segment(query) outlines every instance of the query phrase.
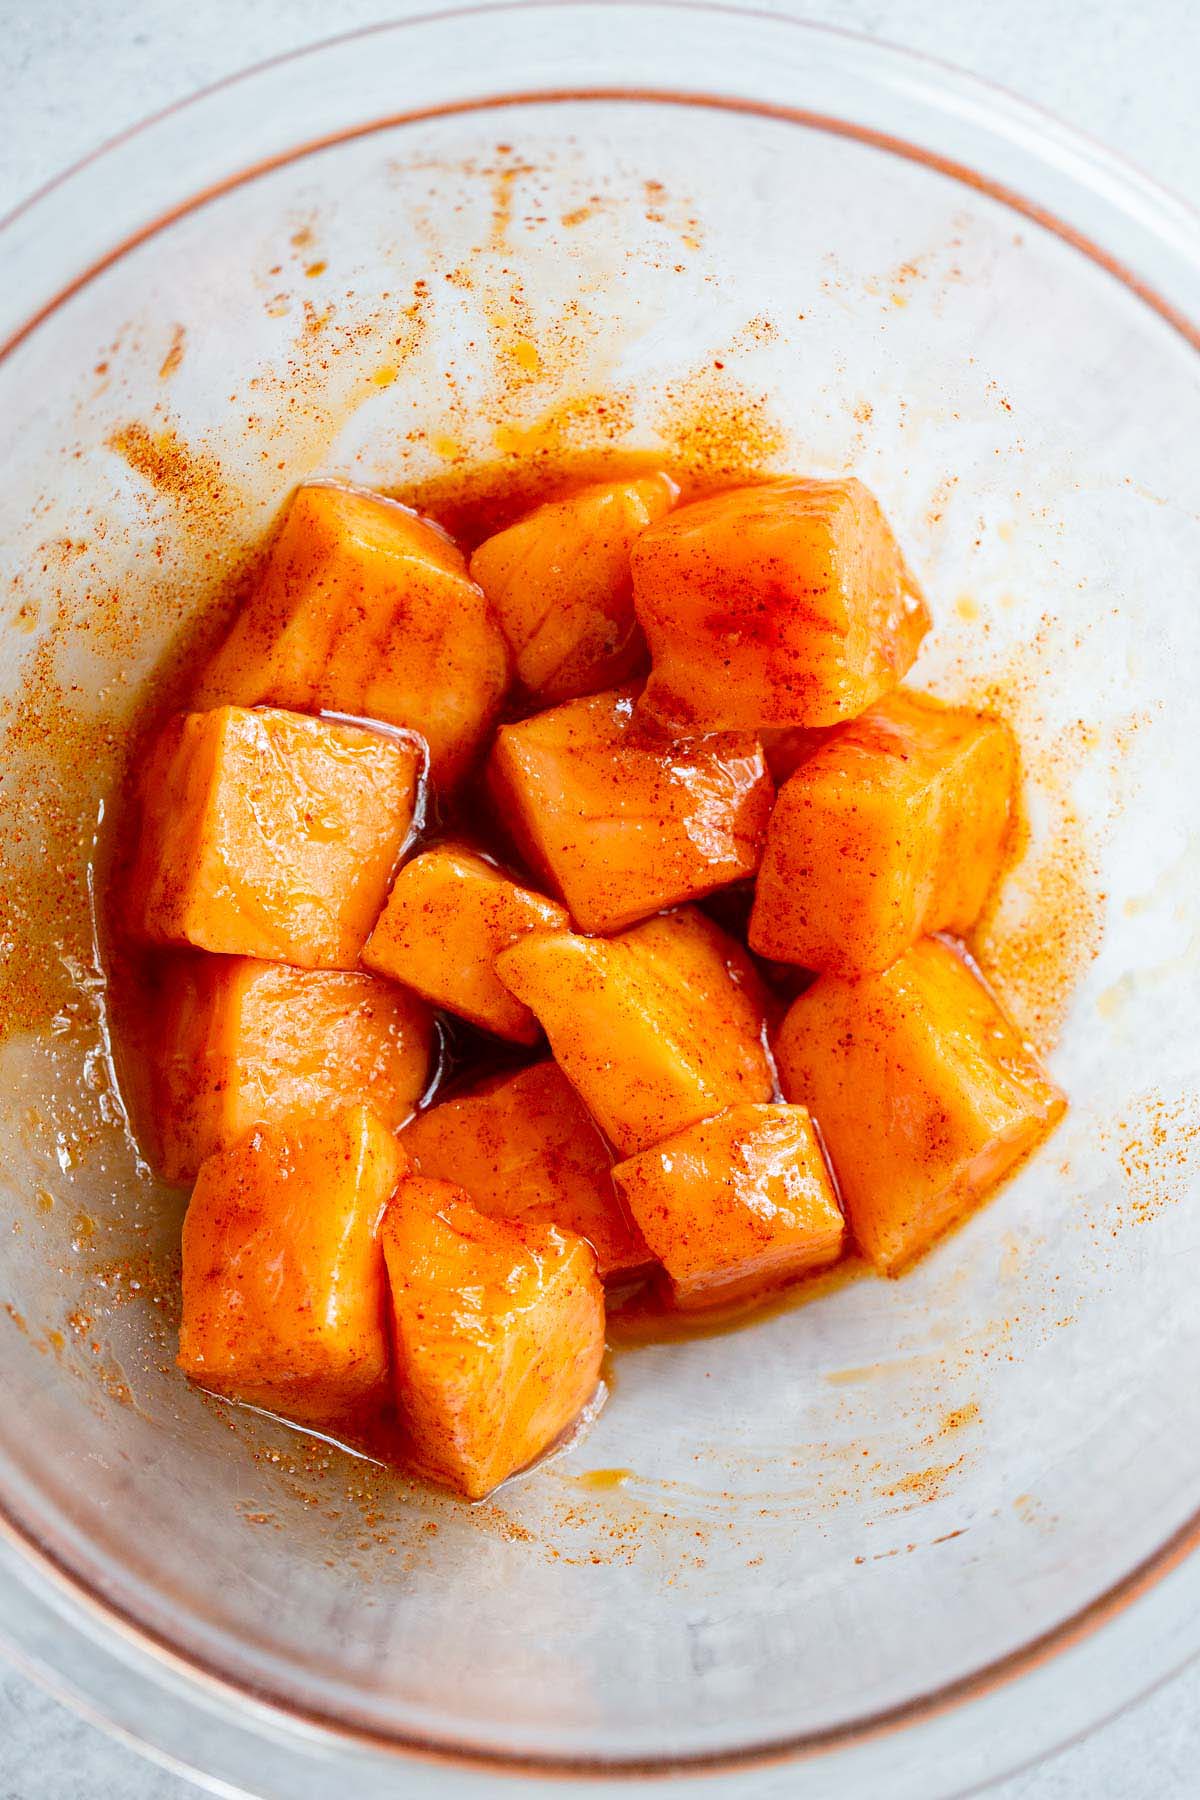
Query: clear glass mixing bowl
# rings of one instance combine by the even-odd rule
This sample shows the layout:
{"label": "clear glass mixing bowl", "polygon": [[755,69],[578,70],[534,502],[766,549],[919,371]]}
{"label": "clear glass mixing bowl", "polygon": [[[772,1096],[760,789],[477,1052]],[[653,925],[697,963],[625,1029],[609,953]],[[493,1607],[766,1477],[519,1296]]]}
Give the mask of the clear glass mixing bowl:
{"label": "clear glass mixing bowl", "polygon": [[[1200,1649],[1200,1308],[1196,1307],[1200,764],[1196,749],[1200,235],[1186,210],[1031,109],[924,60],[782,18],[706,7],[549,4],[430,15],[275,62],[152,121],[46,190],[3,229],[0,493],[8,592],[0,637],[6,737],[0,764],[0,1176],[5,1404],[0,1411],[0,1609],[9,1644],[84,1706],[226,1790],[282,1795],[486,1792],[514,1768],[595,1793],[595,1779],[673,1768],[685,1794],[729,1778],[739,1793],[921,1796],[957,1793],[1080,1731]],[[224,584],[295,480],[317,471],[405,484],[476,459],[680,443],[705,468],[853,469],[878,491],[931,595],[939,628],[916,673],[944,693],[986,695],[1014,716],[1025,748],[1030,837],[982,953],[1074,1099],[1065,1127],[1007,1191],[899,1285],[860,1279],[734,1334],[630,1351],[615,1360],[616,1397],[580,1442],[473,1509],[193,1393],[173,1371],[170,1262],[182,1202],[138,1170],[113,1096],[87,904],[91,848],[140,684]]]}

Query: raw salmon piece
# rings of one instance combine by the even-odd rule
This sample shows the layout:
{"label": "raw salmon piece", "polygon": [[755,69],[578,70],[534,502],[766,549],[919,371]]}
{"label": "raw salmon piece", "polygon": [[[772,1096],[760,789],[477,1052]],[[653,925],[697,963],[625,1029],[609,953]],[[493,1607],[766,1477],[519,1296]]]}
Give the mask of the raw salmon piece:
{"label": "raw salmon piece", "polygon": [[582,1238],[555,1225],[487,1218],[454,1183],[410,1176],[402,1182],[385,1220],[382,1234],[392,1299],[396,1394],[417,1468],[473,1500],[484,1496],[555,1443],[595,1393],[604,1348],[605,1304],[592,1250]]}
{"label": "raw salmon piece", "polygon": [[549,704],[611,688],[634,673],[646,650],[633,610],[629,549],[638,535],[669,511],[679,491],[666,475],[658,473],[637,479],[589,484],[564,499],[546,503],[481,544],[471,558],[470,573],[485,591],[513,652],[516,677],[531,695]]}
{"label": "raw salmon piece", "polygon": [[627,1273],[650,1262],[650,1252],[613,1187],[611,1151],[574,1088],[553,1061],[543,1061],[517,1073],[493,1078],[422,1113],[403,1133],[402,1144],[422,1175],[459,1182],[479,1210],[492,1217],[552,1223],[585,1237],[594,1249],[601,1278]]}
{"label": "raw salmon piece", "polygon": [[632,553],[635,607],[650,649],[653,667],[642,702],[647,713],[678,730],[702,731],[827,726],[855,716],[895,686],[909,670],[930,621],[926,605],[876,500],[859,481],[789,478],[721,492],[676,510],[636,540]]}
{"label": "raw salmon piece", "polygon": [[850,980],[826,974],[794,1002],[777,1036],[776,1053],[782,1088],[789,1099],[807,1106],[820,1127],[854,1235],[865,1254],[883,1273],[896,1274],[996,1186],[1060,1119],[1067,1101],[976,974],[945,942],[932,937],[919,942],[885,972]]}
{"label": "raw salmon piece", "polygon": [[415,746],[363,729],[283,711],[230,707],[178,717],[160,734],[145,764],[139,787],[140,833],[128,890],[126,921],[131,934],[145,940],[290,963],[296,967],[353,968],[383,906],[394,869],[411,829],[421,756]]}
{"label": "raw salmon piece", "polygon": [[752,1299],[837,1260],[843,1246],[844,1223],[820,1145],[805,1107],[785,1104],[736,1105],[615,1166],[614,1178],[653,1253],[667,1270],[677,1304],[687,1309]]}
{"label": "raw salmon piece", "polygon": [[387,1392],[386,1277],[378,1227],[406,1160],[391,1132],[366,1108],[356,1106],[328,1120],[255,1128],[235,1146],[207,1158],[200,1171],[183,1226],[183,1307],[178,1364],[195,1382],[218,1393],[309,1423],[336,1422],[380,1402]]}
{"label": "raw salmon piece", "polygon": [[1012,811],[1016,771],[1016,747],[1005,723],[970,710],[945,707],[924,696],[898,691],[831,736],[803,762],[781,791],[770,823],[750,927],[750,945],[764,957],[847,975],[886,968],[917,938],[943,929],[962,935],[975,921],[999,871]]}
{"label": "raw salmon piece", "polygon": [[536,1019],[502,984],[493,967],[495,956],[527,933],[566,930],[570,920],[559,904],[507,877],[485,858],[461,845],[440,844],[408,861],[396,877],[386,908],[361,954],[364,965],[409,986],[432,1002],[507,1040],[532,1045],[540,1035]]}
{"label": "raw salmon piece", "polygon": [[526,938],[496,959],[499,976],[538,1016],[559,1064],[611,1141],[627,1156],[657,1143],[702,1118],[741,1101],[770,1101],[774,1086],[764,1044],[766,1009],[763,994],[743,951],[702,914],[689,907],[648,921],[611,940],[566,934]]}
{"label": "raw salmon piece", "polygon": [[191,1181],[206,1157],[235,1143],[255,1124],[281,1125],[296,1119],[323,1117],[355,1104],[365,1104],[393,1130],[410,1118],[427,1083],[434,1023],[426,1003],[396,984],[359,973],[305,970],[245,957],[183,953],[165,970],[155,1085],[159,1170],[168,1181]]}
{"label": "raw salmon piece", "polygon": [[488,784],[497,810],[525,861],[566,903],[579,930],[611,934],[663,908],[698,897],[755,873],[775,792],[758,741],[742,733],[677,740],[635,725],[633,688],[581,699],[499,729],[488,764]]}
{"label": "raw salmon piece", "polygon": [[450,787],[466,773],[498,710],[508,682],[508,648],[481,590],[469,577],[462,553],[436,525],[382,494],[316,481],[296,489],[255,587],[202,680],[197,704],[275,705],[300,711],[348,713],[417,731],[428,743],[434,783]]}

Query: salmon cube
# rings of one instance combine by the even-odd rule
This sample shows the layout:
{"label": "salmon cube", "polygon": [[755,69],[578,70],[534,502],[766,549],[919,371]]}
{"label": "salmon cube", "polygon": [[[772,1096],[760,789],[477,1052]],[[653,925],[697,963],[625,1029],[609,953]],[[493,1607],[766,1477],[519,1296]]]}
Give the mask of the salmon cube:
{"label": "salmon cube", "polygon": [[775,1044],[781,1084],[788,1099],[807,1106],[821,1129],[854,1236],[867,1257],[885,1274],[896,1274],[998,1184],[1058,1122],[1067,1101],[971,967],[944,942],[930,937],[919,942],[885,972],[850,980],[825,974],[792,1005]]}
{"label": "salmon cube", "polygon": [[690,908],[647,921],[612,939],[593,939],[571,934],[528,937],[499,956],[496,967],[503,981],[537,1013],[556,1059],[610,1140],[627,1157],[732,1104],[772,1099],[773,1080],[764,1044],[765,1012],[761,989],[744,953],[707,918]]}
{"label": "salmon cube", "polygon": [[482,543],[471,557],[470,574],[483,588],[512,650],[516,676],[529,694],[551,704],[613,687],[634,673],[646,652],[633,610],[630,564],[630,545],[644,530],[668,512],[679,492],[667,475],[657,473],[643,478],[587,485],[564,499],[545,504]]}
{"label": "salmon cube", "polygon": [[753,960],[740,943],[703,910],[687,905],[653,917],[623,935],[623,940],[634,945],[639,959],[682,995],[691,994],[697,1005],[705,1009],[714,1031],[719,1028],[726,1034],[726,1065],[741,1072],[742,1078],[756,1080],[766,1061],[765,1046],[768,1027],[776,1023],[777,1003],[759,975]]}
{"label": "salmon cube", "polygon": [[420,759],[418,750],[373,731],[277,710],[227,707],[177,718],[161,733],[146,762],[140,785],[140,835],[128,890],[127,929],[146,941],[286,962],[298,967],[353,968],[384,903],[394,868],[411,830]]}
{"label": "salmon cube", "polygon": [[380,1222],[405,1162],[393,1134],[365,1107],[354,1107],[326,1120],[254,1128],[237,1145],[208,1157],[200,1171],[183,1226],[183,1308],[178,1366],[205,1389],[309,1423],[328,1423],[357,1414],[386,1398],[388,1366],[385,1269],[379,1234]]}
{"label": "salmon cube", "polygon": [[791,478],[718,493],[676,510],[637,540],[632,552],[635,607],[650,648],[653,667],[642,702],[647,713],[678,730],[703,731],[791,726],[822,727],[854,717],[896,685],[910,668],[930,621],[923,599],[874,496],[858,481]]}
{"label": "salmon cube", "polygon": [[191,1181],[206,1158],[240,1140],[254,1124],[280,1125],[296,1119],[325,1117],[356,1104],[366,1104],[393,1130],[410,1119],[427,1083],[434,1023],[427,1006],[407,990],[365,974],[294,968],[251,958],[190,953],[173,958],[164,976],[157,1064],[157,1130],[160,1172],[168,1181]]}
{"label": "salmon cube", "polygon": [[450,786],[467,771],[494,718],[508,683],[508,651],[481,589],[470,579],[462,553],[439,528],[393,500],[365,491],[320,481],[297,488],[253,591],[204,675],[198,704],[269,704],[304,712],[328,711],[362,717],[418,731],[428,744],[434,782]]}
{"label": "salmon cube", "polygon": [[482,1498],[558,1440],[595,1393],[604,1349],[605,1305],[592,1248],[579,1236],[550,1224],[485,1217],[454,1183],[409,1176],[402,1182],[384,1223],[382,1235],[392,1299],[396,1394],[417,1469],[472,1499]]}
{"label": "salmon cube", "polygon": [[362,954],[363,965],[408,985],[432,1002],[503,1038],[528,1045],[536,1042],[540,1030],[532,1013],[506,990],[493,969],[495,955],[529,932],[566,930],[569,922],[563,907],[505,876],[485,858],[462,846],[442,843],[410,860],[398,874],[386,907]]}
{"label": "salmon cube", "polygon": [[634,689],[585,698],[499,729],[487,768],[492,799],[525,862],[563,899],[580,931],[609,934],[668,906],[702,896],[756,871],[774,792],[759,742],[745,735],[729,734],[681,742],[646,733],[633,723]]}
{"label": "salmon cube", "polygon": [[920,936],[943,930],[961,933],[974,923],[1000,868],[1013,802],[1017,755],[1011,733],[1001,721],[968,710],[949,708],[918,694],[897,691],[827,739],[784,785],[772,814],[750,927],[750,946],[768,958],[844,975],[884,969]]}
{"label": "salmon cube", "polygon": [[615,1191],[612,1176],[613,1154],[573,1087],[553,1061],[543,1061],[516,1073],[490,1079],[420,1115],[404,1132],[402,1142],[414,1164],[425,1177],[459,1181],[477,1208],[490,1217],[554,1224],[585,1238],[594,1249],[601,1278],[627,1273],[650,1262],[650,1252]]}
{"label": "salmon cube", "polygon": [[614,1177],[651,1250],[666,1269],[677,1305],[687,1309],[752,1299],[835,1261],[843,1248],[844,1222],[819,1142],[805,1107],[785,1104],[743,1104],[702,1121],[615,1167]]}

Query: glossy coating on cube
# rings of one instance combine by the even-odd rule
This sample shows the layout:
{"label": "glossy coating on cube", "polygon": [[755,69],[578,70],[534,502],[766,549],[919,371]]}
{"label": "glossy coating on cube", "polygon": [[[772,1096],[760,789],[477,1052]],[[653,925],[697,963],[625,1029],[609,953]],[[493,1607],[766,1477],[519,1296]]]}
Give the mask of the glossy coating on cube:
{"label": "glossy coating on cube", "polygon": [[775,1040],[776,1059],[785,1096],[808,1107],[822,1133],[851,1227],[863,1252],[885,1273],[896,1274],[987,1193],[1046,1135],[1065,1110],[1065,1098],[969,964],[941,939],[927,937],[884,973],[851,980],[825,975],[794,1002]]}
{"label": "glossy coating on cube", "polygon": [[775,792],[758,741],[746,734],[730,733],[682,741],[639,724],[634,717],[635,689],[625,689],[576,701],[499,729],[489,758],[487,780],[494,805],[524,860],[563,899],[580,931],[610,934],[666,907],[699,897],[755,873]]}
{"label": "glossy coating on cube", "polygon": [[646,712],[680,731],[830,725],[856,715],[897,684],[911,665],[930,621],[925,603],[876,500],[859,481],[789,478],[720,492],[678,509],[639,538],[632,552],[635,607],[652,654],[652,670],[642,702]]}
{"label": "glossy coating on cube", "polygon": [[704,915],[688,907],[647,921],[610,940],[567,934],[526,939],[496,959],[500,978],[537,1013],[558,1062],[612,1143],[627,1156],[656,1143],[701,1118],[741,1101],[771,1100],[774,1086],[763,1042],[766,1013],[761,988],[744,952]]}
{"label": "glossy coating on cube", "polygon": [[1001,867],[1013,807],[1017,753],[1010,729],[1000,720],[900,690],[830,736],[806,758],[781,789],[769,827],[749,933],[750,945],[761,955],[815,970],[849,974],[886,968],[917,938],[943,929],[962,934],[974,923]]}
{"label": "glossy coating on cube", "polygon": [[494,972],[494,957],[528,932],[565,930],[570,922],[564,907],[506,876],[487,859],[463,845],[447,843],[435,846],[408,861],[397,875],[385,908],[361,955],[364,966],[407,985],[430,1001],[507,1040],[532,1045],[540,1031],[533,1014],[510,994]]}
{"label": "glossy coating on cube", "polygon": [[183,1308],[178,1362],[186,1374],[206,1388],[308,1423],[332,1423],[378,1403],[385,1390],[388,1366],[385,1272],[378,1228],[405,1161],[393,1134],[366,1108],[357,1107],[326,1120],[281,1127],[256,1126],[240,1143],[207,1159],[200,1171],[183,1226]]}
{"label": "glossy coating on cube", "polygon": [[255,1124],[283,1125],[291,1120],[323,1117],[355,1104],[366,1104],[392,1130],[411,1117],[427,1082],[434,1024],[428,1007],[417,996],[391,982],[360,973],[299,969],[251,958],[185,952],[171,958],[161,980],[162,1021],[158,1038],[155,1088],[159,1170],[168,1181],[192,1180],[204,1159],[238,1140]]}
{"label": "glossy coating on cube", "polygon": [[562,499],[549,501],[482,543],[471,556],[470,573],[485,591],[513,652],[515,676],[529,694],[545,705],[610,688],[633,674],[646,652],[633,607],[630,561],[631,544],[649,526],[668,512],[679,490],[667,476],[657,473],[633,479],[589,484]]}
{"label": "glossy coating on cube", "polygon": [[411,829],[420,758],[415,747],[375,732],[283,711],[229,707],[180,716],[168,724],[150,750],[139,784],[139,832],[124,921],[131,935],[153,942],[263,958],[302,967],[353,968],[384,903],[392,874]]}
{"label": "glossy coating on cube", "polygon": [[458,1181],[478,1209],[490,1216],[555,1224],[585,1237],[594,1249],[601,1278],[629,1272],[650,1262],[650,1252],[616,1192],[612,1176],[613,1154],[574,1088],[553,1061],[543,1061],[513,1074],[494,1077],[429,1109],[407,1127],[401,1141],[417,1169],[427,1177]]}
{"label": "glossy coating on cube", "polygon": [[653,1253],[668,1271],[676,1303],[686,1309],[747,1301],[837,1260],[843,1246],[844,1224],[824,1156],[806,1108],[797,1105],[763,1104],[734,1106],[615,1166],[614,1178]]}
{"label": "glossy coating on cube", "polygon": [[480,588],[470,579],[462,553],[436,525],[380,494],[328,482],[313,482],[296,489],[253,590],[202,679],[197,703],[271,704],[301,711],[345,713],[415,730],[428,742],[435,785],[451,786],[466,773],[494,717],[508,683],[508,648]]}
{"label": "glossy coating on cube", "polygon": [[396,1396],[414,1464],[420,1471],[473,1499],[481,1498],[548,1448],[569,1427],[596,1391],[604,1345],[604,1301],[592,1249],[581,1237],[552,1225],[486,1218],[452,1182],[409,1176],[402,1182],[384,1224],[382,1235],[391,1292]]}

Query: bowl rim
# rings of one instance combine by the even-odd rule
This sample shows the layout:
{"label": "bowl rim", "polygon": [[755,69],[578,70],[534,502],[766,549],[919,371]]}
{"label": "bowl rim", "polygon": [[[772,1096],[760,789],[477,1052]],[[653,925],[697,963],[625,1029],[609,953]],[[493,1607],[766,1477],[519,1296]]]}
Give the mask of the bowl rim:
{"label": "bowl rim", "polygon": [[[737,100],[709,93],[605,86],[589,90],[534,88],[393,113],[289,146],[285,151],[249,163],[150,218],[85,266],[33,310],[0,301],[0,362],[53,312],[139,244],[225,193],[322,150],[400,125],[529,103],[621,98],[659,103],[696,104],[804,125],[864,142],[940,172],[996,200],[1049,231],[1105,269],[1199,350],[1200,319],[1170,302],[1153,283],[1047,207],[977,169],[908,140],[801,107]],[[749,0],[617,0],[620,11],[739,18],[873,51],[898,65],[925,71],[1009,123],[1037,133],[1071,156],[1078,169],[1144,208],[1149,229],[1181,242],[1200,273],[1200,210],[1145,173],[1135,162],[1110,150],[1100,139],[1061,121],[1055,113],[945,59],[849,28],[817,21],[790,10],[761,8]],[[614,0],[428,0],[423,10],[357,27],[259,60],[188,93],[102,141],[0,215],[0,242],[95,167],[191,109],[288,67],[370,39],[431,24],[461,23],[482,15],[614,11]]]}
{"label": "bowl rim", "polygon": [[[233,170],[140,222],[31,306],[0,299],[0,362],[4,361],[54,313],[132,250],[230,191],[323,150],[403,125],[530,104],[623,100],[708,108],[790,123],[857,140],[937,171],[999,202],[1088,257],[1200,352],[1200,213],[1096,140],[1006,89],[933,56],[792,13],[717,0],[618,0],[628,13],[757,20],[772,31],[799,31],[813,41],[837,41],[925,75],[938,88],[974,102],[995,126],[1019,128],[1067,153],[1076,178],[1092,179],[1113,206],[1172,247],[1196,282],[1194,309],[1180,305],[1144,273],[1059,213],[980,169],[897,135],[807,108],[716,93],[606,84],[588,88],[530,87],[395,112],[310,138]],[[980,1668],[932,1691],[842,1725],[720,1750],[625,1758],[532,1753],[448,1743],[407,1730],[383,1731],[248,1686],[140,1620],[79,1574],[12,1511],[0,1494],[0,1543],[17,1552],[0,1566],[22,1567],[59,1594],[58,1618],[80,1630],[67,1605],[108,1635],[211,1693],[331,1739],[466,1767],[533,1776],[634,1777],[747,1771],[786,1759],[816,1757],[959,1710],[1036,1671],[1112,1623],[1183,1564],[1200,1543],[1200,1510],[1118,1581],[1055,1626]],[[142,150],[160,126],[290,67],[365,40],[495,14],[584,14],[613,9],[612,0],[482,0],[477,5],[435,0],[422,10],[362,26],[257,61],[179,99],[104,141],[23,199],[0,220],[1,252],[45,209],[70,196],[88,173],[129,149]],[[1200,1653],[1200,1622],[1186,1647],[1176,1649],[1171,1667],[1138,1670],[1123,1700],[1090,1718],[1083,1730],[1092,1729]],[[985,1778],[989,1782],[1011,1765],[1001,1760]]]}

